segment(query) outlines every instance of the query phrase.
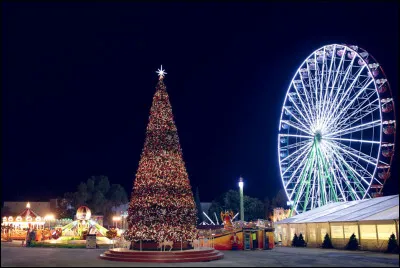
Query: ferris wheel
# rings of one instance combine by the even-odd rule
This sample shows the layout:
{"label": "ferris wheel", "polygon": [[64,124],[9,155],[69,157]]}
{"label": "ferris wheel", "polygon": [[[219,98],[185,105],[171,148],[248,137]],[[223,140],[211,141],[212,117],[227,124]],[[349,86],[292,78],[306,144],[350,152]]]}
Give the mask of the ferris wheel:
{"label": "ferris wheel", "polygon": [[356,46],[333,44],[319,48],[304,60],[296,72],[288,88],[283,105],[280,119],[278,141],[278,149],[281,178],[289,201],[296,212],[301,213],[332,202],[359,200],[383,195],[382,189],[390,175],[390,169],[394,154],[396,125],[393,99],[390,86],[381,66],[367,51]]}

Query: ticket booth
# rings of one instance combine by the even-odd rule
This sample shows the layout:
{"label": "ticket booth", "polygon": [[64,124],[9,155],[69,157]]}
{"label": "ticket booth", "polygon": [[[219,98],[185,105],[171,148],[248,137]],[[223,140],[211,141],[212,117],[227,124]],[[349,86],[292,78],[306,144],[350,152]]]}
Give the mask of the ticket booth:
{"label": "ticket booth", "polygon": [[251,231],[252,230],[249,230],[243,229],[244,244],[244,248],[242,249],[247,250],[251,250],[252,246]]}

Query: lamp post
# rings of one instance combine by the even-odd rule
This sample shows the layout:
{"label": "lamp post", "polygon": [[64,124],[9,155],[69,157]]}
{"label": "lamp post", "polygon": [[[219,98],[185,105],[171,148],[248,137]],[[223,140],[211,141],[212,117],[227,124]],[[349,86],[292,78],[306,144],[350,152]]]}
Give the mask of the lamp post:
{"label": "lamp post", "polygon": [[244,212],[243,195],[243,188],[244,182],[243,184],[243,179],[241,176],[239,180],[240,196],[240,219],[243,223],[244,219]]}
{"label": "lamp post", "polygon": [[122,215],[122,229],[126,230],[125,229],[127,228],[126,225],[127,222],[126,221],[127,216],[128,216],[127,212],[124,212]]}

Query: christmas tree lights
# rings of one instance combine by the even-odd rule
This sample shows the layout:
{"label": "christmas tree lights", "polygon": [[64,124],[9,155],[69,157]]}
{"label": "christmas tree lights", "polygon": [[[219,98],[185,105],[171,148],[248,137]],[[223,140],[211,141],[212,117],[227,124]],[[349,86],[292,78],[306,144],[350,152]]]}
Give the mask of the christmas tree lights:
{"label": "christmas tree lights", "polygon": [[176,126],[173,119],[172,109],[163,79],[166,73],[162,68],[158,71],[159,79],[151,107],[149,121],[146,132],[146,138],[135,180],[131,199],[128,211],[128,219],[129,227],[125,234],[125,240],[134,241],[138,240],[159,242],[164,240],[171,241],[190,241],[196,238],[197,234],[196,223],[197,212],[183,158]]}

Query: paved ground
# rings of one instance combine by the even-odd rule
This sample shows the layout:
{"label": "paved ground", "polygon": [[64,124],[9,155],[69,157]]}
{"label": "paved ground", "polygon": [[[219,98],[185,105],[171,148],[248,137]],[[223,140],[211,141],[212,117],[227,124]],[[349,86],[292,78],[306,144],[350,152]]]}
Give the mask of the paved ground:
{"label": "paved ground", "polygon": [[137,267],[144,266],[148,267],[165,266],[171,267],[176,266],[182,267],[231,266],[239,267],[240,266],[271,266],[275,267],[290,266],[310,267],[310,266],[367,267],[399,267],[399,255],[367,252],[363,251],[357,252],[353,252],[338,250],[328,250],[309,248],[301,248],[279,247],[272,250],[260,251],[222,251],[225,255],[224,259],[212,262],[194,263],[161,264],[147,263],[135,263],[117,262],[102,260],[97,257],[104,252],[104,249],[72,249],[38,248],[11,247],[5,243],[1,243],[1,266],[51,266],[55,267],[60,266],[87,266],[118,267]]}

